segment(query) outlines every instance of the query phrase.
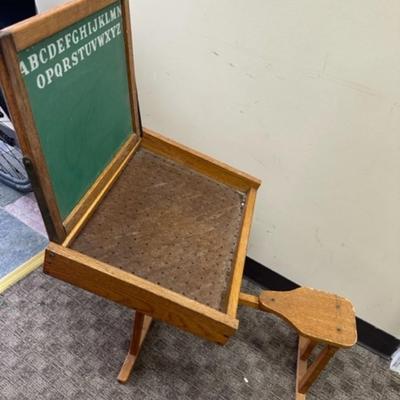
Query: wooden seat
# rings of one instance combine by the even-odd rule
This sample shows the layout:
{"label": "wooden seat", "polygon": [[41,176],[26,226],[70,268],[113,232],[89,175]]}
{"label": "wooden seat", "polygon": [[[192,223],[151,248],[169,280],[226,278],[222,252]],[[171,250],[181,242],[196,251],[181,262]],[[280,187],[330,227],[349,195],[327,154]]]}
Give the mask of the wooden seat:
{"label": "wooden seat", "polygon": [[264,291],[259,295],[260,309],[271,312],[283,318],[297,330],[299,334],[312,340],[344,348],[353,346],[357,339],[354,308],[350,301],[337,295],[324,292],[314,289],[302,287],[294,290],[285,292],[269,291]]}
{"label": "wooden seat", "polygon": [[[357,334],[354,308],[351,302],[343,297],[309,288],[299,288],[291,291],[263,291],[259,297],[249,295],[242,293],[240,297],[241,304],[257,308],[264,311],[273,313],[286,321],[296,329],[299,334],[299,341],[297,363],[296,392],[296,400],[304,400],[306,393],[335,353],[339,348],[349,348],[357,342]],[[314,349],[320,342],[325,345],[309,367],[308,360]]]}

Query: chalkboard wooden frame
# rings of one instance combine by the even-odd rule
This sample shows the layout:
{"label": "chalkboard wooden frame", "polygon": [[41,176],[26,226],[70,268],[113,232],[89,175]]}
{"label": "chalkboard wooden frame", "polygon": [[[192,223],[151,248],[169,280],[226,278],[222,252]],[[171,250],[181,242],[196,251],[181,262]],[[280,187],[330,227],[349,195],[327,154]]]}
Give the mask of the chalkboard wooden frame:
{"label": "chalkboard wooden frame", "polygon": [[116,0],[75,0],[23,21],[9,27],[0,33],[0,80],[18,136],[21,149],[25,157],[27,171],[30,176],[50,240],[61,243],[91,205],[93,199],[103,189],[113,172],[121,162],[125,154],[131,150],[140,139],[142,132],[134,67],[129,7],[129,0],[121,0],[124,41],[127,64],[128,81],[131,109],[132,125],[134,129],[133,138],[129,138],[107,167],[64,220],[59,210],[40,142],[27,92],[19,66],[17,54],[21,51],[108,6],[116,2]]}
{"label": "chalkboard wooden frame", "polygon": [[66,234],[58,207],[46,164],[43,153],[41,148],[25,86],[20,72],[16,49],[12,34],[7,30],[1,32],[0,41],[0,81],[6,98],[7,104],[11,114],[11,118],[17,133],[21,149],[25,157],[29,162],[26,166],[32,183],[50,240],[60,243],[65,238]]}

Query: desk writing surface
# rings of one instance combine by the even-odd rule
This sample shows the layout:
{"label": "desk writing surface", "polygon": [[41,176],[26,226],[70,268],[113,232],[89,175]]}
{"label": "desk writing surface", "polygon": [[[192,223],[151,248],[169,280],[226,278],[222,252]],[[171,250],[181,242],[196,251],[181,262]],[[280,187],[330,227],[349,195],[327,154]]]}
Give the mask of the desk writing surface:
{"label": "desk writing surface", "polygon": [[72,245],[73,249],[131,273],[225,313],[230,288],[235,257],[243,216],[243,209],[247,196],[241,192],[144,149],[140,149],[135,155]]}

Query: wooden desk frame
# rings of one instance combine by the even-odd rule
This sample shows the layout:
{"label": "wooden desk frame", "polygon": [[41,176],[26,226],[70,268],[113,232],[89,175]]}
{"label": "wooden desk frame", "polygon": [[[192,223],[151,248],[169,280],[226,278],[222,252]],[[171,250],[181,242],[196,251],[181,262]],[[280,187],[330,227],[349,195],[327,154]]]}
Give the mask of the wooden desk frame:
{"label": "wooden desk frame", "polygon": [[[44,268],[46,273],[102,296],[193,333],[222,345],[236,331],[238,324],[236,317],[245,258],[257,190],[260,182],[246,174],[240,172],[151,131],[144,128],[143,138],[132,148],[128,142],[116,156],[104,172],[107,177],[106,183],[101,190],[97,190],[97,182],[88,193],[88,197],[94,192],[99,192],[80,220],[72,229],[62,244],[51,243],[46,250]],[[209,307],[107,264],[98,261],[68,248],[79,234],[124,168],[140,146],[183,164],[216,180],[246,192],[247,198],[231,281],[225,314]],[[113,281],[112,288],[109,284],[99,287],[98,282]],[[102,183],[104,178],[100,176],[98,181]]]}
{"label": "wooden desk frame", "polygon": [[[35,123],[26,88],[19,67],[18,52],[31,46],[115,2],[116,0],[76,0],[2,30],[0,36],[0,79],[24,156],[25,164],[29,173],[51,243],[45,251],[44,271],[50,275],[129,307],[137,311],[131,346],[119,380],[127,379],[148,329],[152,318],[159,319],[211,341],[222,344],[238,329],[237,311],[244,264],[257,191],[260,181],[200,153],[190,149],[147,129],[142,130],[134,69],[129,6],[129,0],[121,0],[122,15],[132,120],[134,131],[64,221],[60,214]],[[109,190],[140,147],[176,162],[226,185],[246,193],[246,201],[233,264],[230,285],[224,313],[141,278],[73,250],[69,248]]]}
{"label": "wooden desk frame", "polygon": [[[147,129],[142,131],[134,69],[129,7],[128,0],[120,0],[121,7],[130,104],[133,132],[65,219],[61,218],[45,158],[41,146],[26,88],[19,67],[18,52],[31,46],[94,13],[116,2],[116,0],[75,0],[50,11],[17,24],[0,32],[0,79],[16,130],[24,158],[47,230],[51,242],[45,252],[44,271],[52,276],[136,310],[130,347],[118,378],[119,382],[126,382],[136,361],[153,318],[161,320],[213,342],[223,344],[238,330],[237,309],[239,304],[274,313],[293,325],[300,335],[298,360],[296,398],[303,400],[307,391],[337,349],[350,346],[356,342],[355,314],[350,302],[335,295],[320,293],[304,288],[290,293],[264,292],[258,297],[240,292],[245,259],[259,180]],[[72,244],[139,148],[143,148],[246,194],[243,213],[230,274],[230,285],[221,311],[215,309],[128,272],[71,249]],[[308,368],[306,360],[317,343],[328,343],[324,349],[313,363]],[[343,332],[349,333],[351,339],[345,340]],[[323,322],[326,329],[319,329]]]}

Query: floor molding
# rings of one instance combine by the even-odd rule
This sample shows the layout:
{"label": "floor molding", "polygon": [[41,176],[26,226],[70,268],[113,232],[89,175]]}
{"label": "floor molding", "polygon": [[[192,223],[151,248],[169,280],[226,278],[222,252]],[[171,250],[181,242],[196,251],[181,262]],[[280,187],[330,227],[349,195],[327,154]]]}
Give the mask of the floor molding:
{"label": "floor molding", "polygon": [[34,256],[11,272],[7,274],[7,275],[0,279],[0,294],[23,278],[31,272],[33,271],[43,264],[44,256],[44,251],[41,251]]}
{"label": "floor molding", "polygon": [[[388,333],[383,331],[358,317],[357,318],[358,343],[379,354],[389,359],[393,353],[400,347],[400,340]],[[301,286],[252,259],[247,256],[244,272],[246,276],[261,285],[270,290],[284,291],[285,290],[291,290]]]}

